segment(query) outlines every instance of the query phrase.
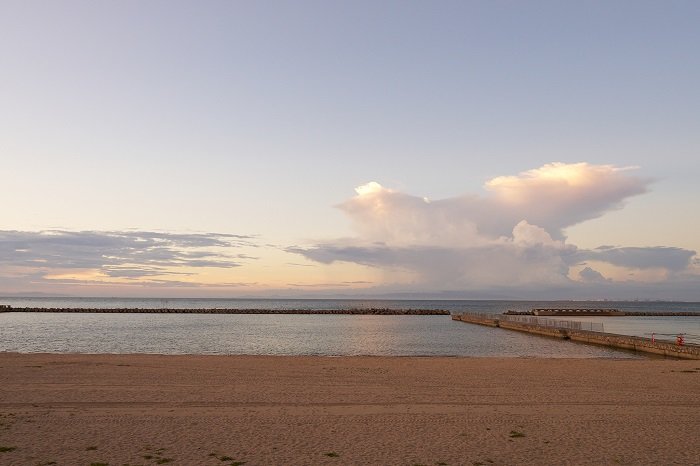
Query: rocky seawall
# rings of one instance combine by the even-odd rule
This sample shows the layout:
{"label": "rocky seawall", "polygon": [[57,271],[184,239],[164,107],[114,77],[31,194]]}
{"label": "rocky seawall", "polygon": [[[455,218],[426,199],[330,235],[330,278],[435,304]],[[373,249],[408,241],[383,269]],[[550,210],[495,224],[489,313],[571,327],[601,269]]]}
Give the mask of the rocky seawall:
{"label": "rocky seawall", "polygon": [[0,312],[62,313],[137,313],[160,314],[262,314],[285,315],[450,315],[449,311],[445,310],[423,309],[399,309],[377,308],[355,309],[224,309],[220,308],[204,309],[197,309],[158,308],[154,309],[146,308],[31,308],[27,307],[15,308],[8,306],[0,306]]}

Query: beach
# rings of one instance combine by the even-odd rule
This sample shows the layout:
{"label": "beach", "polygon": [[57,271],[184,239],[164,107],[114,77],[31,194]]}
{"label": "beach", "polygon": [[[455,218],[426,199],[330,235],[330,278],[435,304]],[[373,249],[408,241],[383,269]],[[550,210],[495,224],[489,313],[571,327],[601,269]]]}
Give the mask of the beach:
{"label": "beach", "polygon": [[0,459],[0,465],[180,464],[185,465],[321,465],[374,464],[378,465],[647,464],[700,464],[700,364],[696,361],[660,360],[403,357],[347,357],[35,354],[0,353]]}

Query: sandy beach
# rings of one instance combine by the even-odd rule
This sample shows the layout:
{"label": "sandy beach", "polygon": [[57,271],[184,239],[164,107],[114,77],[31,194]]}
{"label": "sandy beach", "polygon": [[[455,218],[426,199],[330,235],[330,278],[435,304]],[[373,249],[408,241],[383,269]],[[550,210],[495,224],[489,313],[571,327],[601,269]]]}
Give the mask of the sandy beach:
{"label": "sandy beach", "polygon": [[376,465],[651,464],[700,464],[700,365],[699,361],[583,359],[328,357],[100,355],[21,354],[3,353],[0,357],[0,465],[142,465],[163,464],[196,465]]}

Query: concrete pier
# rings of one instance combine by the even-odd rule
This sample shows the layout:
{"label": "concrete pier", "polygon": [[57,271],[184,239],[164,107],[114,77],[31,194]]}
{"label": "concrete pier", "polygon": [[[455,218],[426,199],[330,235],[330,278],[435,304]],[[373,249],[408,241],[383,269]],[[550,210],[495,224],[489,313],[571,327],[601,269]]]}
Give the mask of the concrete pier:
{"label": "concrete pier", "polygon": [[509,320],[506,316],[496,315],[474,314],[466,313],[462,314],[452,314],[452,320],[518,331],[545,336],[616,348],[636,351],[683,359],[700,359],[700,346],[691,344],[680,345],[665,341],[653,340],[647,338],[567,328],[553,327]]}
{"label": "concrete pier", "polygon": [[529,311],[519,311],[509,310],[504,313],[506,315],[521,315],[544,316],[622,316],[633,316],[637,317],[642,316],[689,316],[700,317],[700,313],[696,312],[672,311],[674,312],[664,311],[653,312],[645,311],[621,311],[617,309],[568,309],[550,308],[538,309],[540,308]]}

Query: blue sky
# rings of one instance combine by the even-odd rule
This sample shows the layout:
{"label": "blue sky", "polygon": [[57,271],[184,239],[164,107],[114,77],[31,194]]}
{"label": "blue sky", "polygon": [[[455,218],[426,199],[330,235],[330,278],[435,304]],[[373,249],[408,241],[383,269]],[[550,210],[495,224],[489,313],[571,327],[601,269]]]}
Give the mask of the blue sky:
{"label": "blue sky", "polygon": [[[131,295],[255,295],[425,293],[463,293],[467,297],[507,295],[700,299],[696,251],[700,249],[700,221],[697,216],[700,83],[700,5],[696,2],[152,2],[4,1],[0,6],[0,155],[3,171],[0,259],[1,292]],[[588,252],[541,264],[542,278],[511,286],[475,273],[474,248],[493,247],[512,270],[531,271],[520,250],[497,249],[500,236],[514,243],[519,222],[545,230],[560,251],[577,247],[583,253],[604,245],[627,249],[659,260],[637,268],[591,260]],[[531,218],[535,205],[505,206],[488,187],[489,180],[521,174],[528,197],[546,205],[549,200],[533,192],[551,192],[541,169],[555,163],[573,167],[586,180],[581,191],[571,185],[571,169],[560,181],[571,188],[556,195],[571,202],[561,209],[582,209],[576,223],[554,222],[540,226]],[[168,243],[175,257],[189,247],[167,235],[212,234],[212,243],[197,246],[195,255],[210,254],[208,262],[140,262],[142,256],[113,249],[109,258],[97,247],[91,259],[71,268],[70,255],[85,257],[81,238],[132,238],[135,231],[142,236],[128,251],[151,241]],[[428,231],[412,201],[397,201],[396,194],[463,207],[431,209],[429,226],[465,235],[462,242]],[[511,220],[497,236],[481,237],[489,219],[473,213],[483,203]],[[388,249],[372,259],[318,254],[381,243]],[[612,182],[631,183],[628,191],[611,192],[595,210],[583,201]],[[671,267],[659,254],[678,257],[678,250],[689,251],[686,268]],[[216,242],[217,235],[243,235],[251,242],[226,246]],[[381,186],[362,201],[353,189],[373,181]],[[448,245],[462,262],[458,268],[441,260]],[[392,206],[382,218],[366,214],[379,204]],[[71,248],[54,245],[64,235],[71,236]],[[477,203],[450,202],[467,196],[481,199]],[[425,279],[431,269],[443,282]],[[537,248],[555,247],[545,239]]]}

